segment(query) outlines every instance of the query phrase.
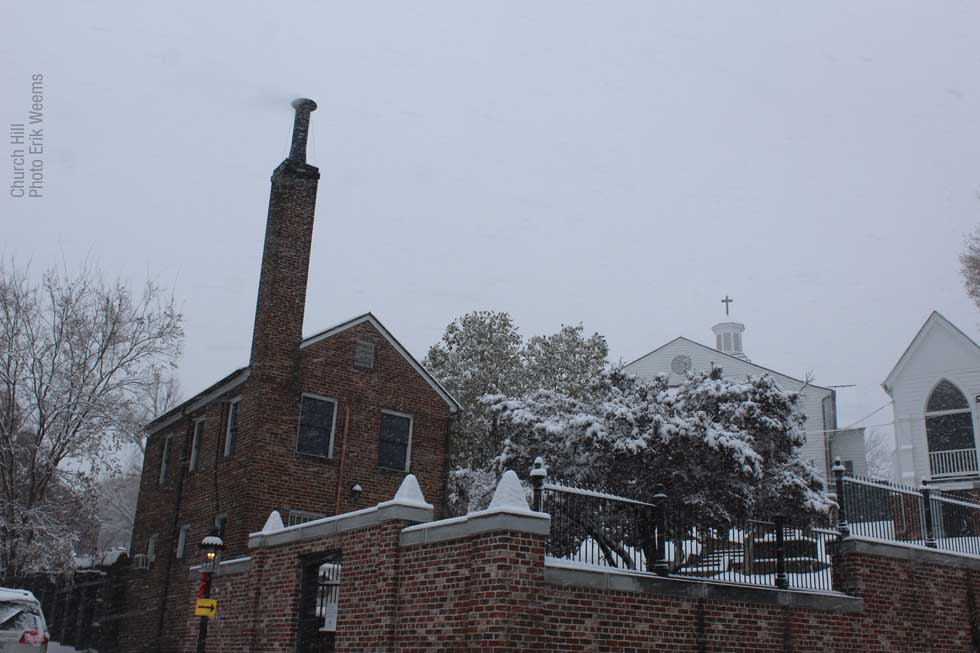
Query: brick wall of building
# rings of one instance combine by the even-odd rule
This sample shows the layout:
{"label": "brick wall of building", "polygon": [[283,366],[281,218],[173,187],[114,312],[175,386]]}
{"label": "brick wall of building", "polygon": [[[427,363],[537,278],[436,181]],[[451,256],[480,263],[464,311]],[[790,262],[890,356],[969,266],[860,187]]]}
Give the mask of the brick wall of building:
{"label": "brick wall of building", "polygon": [[[387,340],[368,321],[302,349],[299,389],[295,396],[278,398],[293,407],[292,418],[272,438],[269,425],[253,408],[252,378],[166,429],[153,434],[147,444],[133,540],[133,553],[145,553],[151,536],[157,534],[156,560],[147,571],[131,571],[128,596],[141,612],[123,630],[132,650],[157,650],[147,642],[171,640],[175,623],[187,606],[175,605],[168,597],[183,596],[193,588],[186,569],[200,559],[197,545],[208,532],[218,514],[226,515],[226,559],[247,554],[247,534],[260,530],[270,511],[278,509],[286,520],[290,511],[299,510],[326,515],[334,514],[339,488],[341,512],[376,504],[393,496],[407,472],[378,467],[378,453],[381,411],[388,410],[413,415],[410,467],[439,515],[443,512],[447,458],[445,454],[450,420],[449,406]],[[301,395],[304,391],[337,400],[334,458],[320,459],[296,452]],[[223,457],[229,401],[240,397],[239,436],[234,456]],[[375,344],[375,367],[367,370],[354,367],[354,348],[359,339]],[[204,429],[197,469],[188,471],[193,424],[196,418],[204,418]],[[164,439],[171,436],[170,462],[164,484],[158,482]],[[190,524],[184,560],[175,559],[179,528]],[[343,475],[338,486],[345,416],[350,406]],[[356,503],[349,489],[357,482],[364,490]],[[160,609],[165,603],[166,614],[161,622]]]}

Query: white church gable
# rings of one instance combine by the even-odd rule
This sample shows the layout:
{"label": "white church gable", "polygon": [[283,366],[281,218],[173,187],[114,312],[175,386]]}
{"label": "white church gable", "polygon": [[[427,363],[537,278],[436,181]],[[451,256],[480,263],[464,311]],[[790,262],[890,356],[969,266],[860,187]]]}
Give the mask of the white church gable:
{"label": "white church gable", "polygon": [[[937,312],[933,312],[908,347],[882,385],[892,399],[896,445],[894,461],[897,481],[917,485],[924,480],[945,485],[949,489],[972,487],[979,481],[975,434],[979,431],[977,397],[980,393],[980,349],[975,342]],[[954,400],[937,411],[938,396],[931,411],[928,405],[934,391],[943,380],[948,381],[962,398],[962,406]],[[933,441],[931,448],[926,424],[931,424]]]}

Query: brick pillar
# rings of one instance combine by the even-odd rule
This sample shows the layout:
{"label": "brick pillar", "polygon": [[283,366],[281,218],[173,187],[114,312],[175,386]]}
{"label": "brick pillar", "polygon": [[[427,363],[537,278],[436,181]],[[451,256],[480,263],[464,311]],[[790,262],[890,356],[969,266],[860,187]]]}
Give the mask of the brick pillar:
{"label": "brick pillar", "polygon": [[[512,531],[485,534],[479,537],[472,543],[470,586],[473,608],[469,615],[468,650],[477,652],[492,651],[531,651],[524,634],[535,626],[533,617],[537,604],[537,594],[543,583],[545,535]],[[402,642],[402,646],[410,646],[411,642]]]}
{"label": "brick pillar", "polygon": [[550,517],[546,514],[514,509],[508,505],[494,510],[492,502],[490,509],[459,518],[416,526],[402,532],[398,621],[393,640],[397,650],[509,651],[535,650],[527,640],[529,631],[541,628],[537,618],[540,592],[544,581],[545,540],[550,529]]}

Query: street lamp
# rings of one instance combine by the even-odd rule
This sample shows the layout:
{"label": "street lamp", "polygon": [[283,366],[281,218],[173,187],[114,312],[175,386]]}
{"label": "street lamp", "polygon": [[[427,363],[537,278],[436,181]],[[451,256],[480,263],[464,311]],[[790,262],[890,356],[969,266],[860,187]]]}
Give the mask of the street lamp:
{"label": "street lamp", "polygon": [[[201,569],[201,584],[198,594],[199,598],[210,599],[212,574],[217,572],[224,544],[216,529],[212,530],[201,542],[200,547],[204,559]],[[200,620],[197,647],[197,653],[205,653],[208,623],[209,616],[201,616]]]}

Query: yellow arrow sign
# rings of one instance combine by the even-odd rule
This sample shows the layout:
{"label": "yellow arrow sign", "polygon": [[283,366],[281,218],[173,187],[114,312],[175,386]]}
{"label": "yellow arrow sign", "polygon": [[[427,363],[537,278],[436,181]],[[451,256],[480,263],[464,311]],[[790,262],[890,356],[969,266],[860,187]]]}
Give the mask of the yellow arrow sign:
{"label": "yellow arrow sign", "polygon": [[195,616],[211,618],[215,616],[217,608],[217,599],[207,599],[199,598],[196,603],[195,610]]}

